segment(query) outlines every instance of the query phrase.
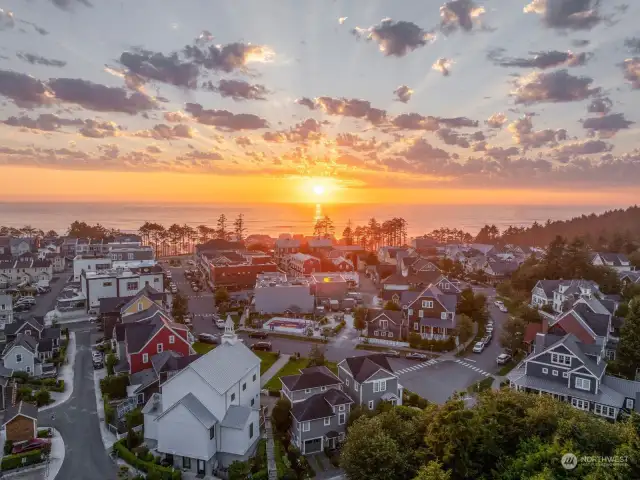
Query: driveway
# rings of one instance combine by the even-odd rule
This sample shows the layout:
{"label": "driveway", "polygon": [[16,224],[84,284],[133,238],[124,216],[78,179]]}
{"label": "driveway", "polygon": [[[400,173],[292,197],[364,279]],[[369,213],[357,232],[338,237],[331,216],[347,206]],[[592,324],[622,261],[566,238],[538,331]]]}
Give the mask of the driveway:
{"label": "driveway", "polygon": [[90,349],[90,332],[86,330],[76,330],[76,341],[77,349],[75,365],[74,390],[69,400],[61,405],[39,413],[39,427],[55,427],[64,439],[66,453],[64,461],[56,478],[60,480],[72,479],[79,480],[111,479],[116,477],[116,467],[106,452],[101,438],[98,415],[96,409],[93,381],[93,370]]}

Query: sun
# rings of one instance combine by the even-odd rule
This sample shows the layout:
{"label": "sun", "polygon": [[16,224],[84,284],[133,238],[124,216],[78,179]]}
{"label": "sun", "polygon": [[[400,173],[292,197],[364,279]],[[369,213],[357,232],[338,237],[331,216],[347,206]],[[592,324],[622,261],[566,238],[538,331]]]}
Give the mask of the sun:
{"label": "sun", "polygon": [[314,185],[313,187],[313,191],[315,195],[320,196],[324,195],[325,191],[325,187],[322,185]]}

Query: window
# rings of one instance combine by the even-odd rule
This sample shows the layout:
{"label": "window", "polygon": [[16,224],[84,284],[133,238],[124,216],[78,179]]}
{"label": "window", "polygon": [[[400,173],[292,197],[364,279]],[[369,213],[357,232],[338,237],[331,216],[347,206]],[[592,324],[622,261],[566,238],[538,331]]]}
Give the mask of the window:
{"label": "window", "polygon": [[232,393],[230,399],[232,403],[235,399],[235,393]]}
{"label": "window", "polygon": [[359,383],[354,381],[354,389],[356,392],[359,391]]}
{"label": "window", "polygon": [[346,386],[349,386],[349,379],[347,378],[345,378],[345,382]]}
{"label": "window", "polygon": [[330,417],[326,417],[325,419],[324,417],[324,426],[330,426],[331,424],[331,419]]}
{"label": "window", "polygon": [[133,260],[134,258],[134,254],[132,253],[128,253],[128,258],[129,260]]}
{"label": "window", "polygon": [[307,421],[302,423],[302,430],[303,432],[307,432],[310,431],[310,422]]}
{"label": "window", "polygon": [[381,329],[385,330],[388,329],[388,321],[386,320],[382,320],[381,319],[380,324]]}
{"label": "window", "polygon": [[147,353],[143,353],[142,358],[142,362],[144,363],[148,363],[149,359],[148,355]]}
{"label": "window", "polygon": [[375,330],[377,331],[374,331],[374,336],[378,336],[379,335],[379,331]]}
{"label": "window", "polygon": [[565,355],[556,353],[552,353],[551,356],[551,362],[557,364],[562,365],[571,366],[571,358],[569,355]]}
{"label": "window", "polygon": [[373,410],[374,406],[374,401],[372,400],[368,402],[368,408],[371,410]]}
{"label": "window", "polygon": [[427,309],[433,308],[433,301],[429,300],[423,300],[422,303],[422,307],[425,308],[429,308]]}
{"label": "window", "polygon": [[175,344],[175,337],[174,335],[170,335],[169,338],[169,344]]}
{"label": "window", "polygon": [[634,400],[630,398],[627,398],[625,402],[625,406],[627,408],[625,409],[632,410],[634,405]]}
{"label": "window", "polygon": [[255,382],[257,377],[255,373],[253,375],[253,381]]}
{"label": "window", "polygon": [[441,318],[442,320],[446,320],[447,318],[447,312],[441,312]]}
{"label": "window", "polygon": [[24,332],[28,335],[31,335],[31,330],[27,330]]}
{"label": "window", "polygon": [[127,282],[126,287],[128,292],[129,291],[137,291],[138,289],[138,282]]}
{"label": "window", "polygon": [[191,458],[187,457],[182,457],[183,468],[186,469],[191,469]]}
{"label": "window", "polygon": [[444,290],[448,290],[449,288],[449,283],[443,282],[441,285],[441,286]]}
{"label": "window", "polygon": [[307,388],[306,390],[305,388],[305,394],[309,394],[311,393],[311,389]]}
{"label": "window", "polygon": [[157,353],[162,353],[163,351],[163,345],[162,343],[158,343],[157,346]]}
{"label": "window", "polygon": [[340,405],[339,407],[339,411],[344,411],[345,409],[345,405]]}
{"label": "window", "polygon": [[418,311],[418,314],[419,318],[423,318],[424,316],[424,312],[422,309]]}
{"label": "window", "polygon": [[562,374],[563,378],[569,378],[569,372],[563,372]]}
{"label": "window", "polygon": [[210,439],[213,439],[215,436],[215,424],[214,426],[210,427],[209,431],[210,435]]}
{"label": "window", "polygon": [[338,424],[341,425],[345,424],[346,420],[346,413],[340,413],[338,416]]}
{"label": "window", "polygon": [[543,374],[547,374],[548,372],[548,368],[542,368],[542,372]]}
{"label": "window", "polygon": [[160,279],[156,277],[155,279],[154,277],[154,283],[159,283],[160,281]]}
{"label": "window", "polygon": [[112,282],[103,282],[103,287],[108,287],[112,286]]}
{"label": "window", "polygon": [[247,382],[243,383],[242,390],[245,391],[246,389],[246,383]]}
{"label": "window", "polygon": [[599,415],[611,418],[615,418],[615,409],[612,407],[607,406],[598,404],[594,404],[594,413],[595,413]]}
{"label": "window", "polygon": [[31,367],[29,366],[26,367],[26,372],[29,373],[31,373]]}
{"label": "window", "polygon": [[255,399],[253,399],[255,398],[251,399],[251,406],[253,407],[255,403]]}
{"label": "window", "polygon": [[321,386],[321,390],[322,392],[326,391],[326,386]]}
{"label": "window", "polygon": [[252,439],[254,434],[254,425],[252,421],[249,426],[249,438]]}
{"label": "window", "polygon": [[414,329],[415,331],[419,331],[419,323],[415,322],[417,323],[414,323]]}
{"label": "window", "polygon": [[582,378],[576,377],[575,382],[575,387],[579,389],[586,390],[590,390],[590,388],[591,380]]}
{"label": "window", "polygon": [[388,333],[387,331],[387,336],[390,338],[394,337],[393,336],[393,332],[389,331]]}
{"label": "window", "polygon": [[552,376],[556,376],[557,378],[558,374],[558,370],[553,369],[552,372]]}
{"label": "window", "polygon": [[408,309],[408,315],[413,315],[413,309]]}
{"label": "window", "polygon": [[386,390],[386,380],[382,380],[378,381],[374,381],[373,384],[373,389],[374,393],[387,391]]}
{"label": "window", "polygon": [[588,411],[589,409],[589,403],[590,402],[575,398],[572,398],[571,402],[572,404],[575,408]]}

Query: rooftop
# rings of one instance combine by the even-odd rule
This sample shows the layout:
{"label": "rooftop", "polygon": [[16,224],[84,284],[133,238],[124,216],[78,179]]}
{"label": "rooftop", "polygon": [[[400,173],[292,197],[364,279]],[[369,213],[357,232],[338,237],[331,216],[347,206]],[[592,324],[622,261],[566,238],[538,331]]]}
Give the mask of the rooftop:
{"label": "rooftop", "polygon": [[286,274],[276,272],[259,274],[257,276],[255,288],[279,287],[302,286],[309,286],[309,281],[305,278],[296,277],[288,278]]}

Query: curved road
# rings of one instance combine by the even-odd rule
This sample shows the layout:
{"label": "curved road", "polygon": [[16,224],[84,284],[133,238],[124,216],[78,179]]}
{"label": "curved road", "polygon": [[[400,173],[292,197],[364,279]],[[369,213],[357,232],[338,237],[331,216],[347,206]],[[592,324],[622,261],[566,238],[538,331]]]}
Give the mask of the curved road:
{"label": "curved road", "polygon": [[[96,410],[90,342],[90,333],[86,331],[76,331],[76,354],[74,372],[74,390],[69,400],[54,408],[40,412],[39,417],[39,427],[53,427],[59,431],[65,444],[65,456],[64,461],[56,479],[63,480],[69,479],[78,480],[110,480],[116,478],[116,466],[106,452],[100,433],[99,419]],[[55,421],[50,417],[55,414]]]}

